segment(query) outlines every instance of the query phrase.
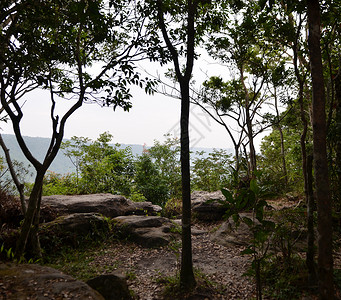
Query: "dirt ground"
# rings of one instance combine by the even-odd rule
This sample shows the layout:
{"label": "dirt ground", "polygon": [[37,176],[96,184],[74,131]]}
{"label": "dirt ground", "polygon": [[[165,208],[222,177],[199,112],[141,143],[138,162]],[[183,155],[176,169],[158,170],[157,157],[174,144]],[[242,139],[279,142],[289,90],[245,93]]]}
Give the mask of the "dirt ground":
{"label": "dirt ground", "polygon": [[[194,268],[204,275],[209,282],[214,284],[215,288],[201,291],[189,299],[251,299],[255,293],[255,288],[251,278],[243,275],[249,266],[249,257],[240,255],[241,249],[234,247],[228,248],[212,242],[209,238],[210,232],[215,226],[194,225],[192,243]],[[109,246],[103,255],[98,256],[91,264],[96,265],[109,264],[118,264],[117,268],[123,272],[130,274],[129,279],[129,287],[134,293],[138,299],[145,300],[164,299],[162,294],[163,290],[163,285],[158,281],[168,276],[173,276],[179,271],[180,261],[179,242],[175,242],[169,246],[158,249],[146,249],[130,243],[121,243]]]}

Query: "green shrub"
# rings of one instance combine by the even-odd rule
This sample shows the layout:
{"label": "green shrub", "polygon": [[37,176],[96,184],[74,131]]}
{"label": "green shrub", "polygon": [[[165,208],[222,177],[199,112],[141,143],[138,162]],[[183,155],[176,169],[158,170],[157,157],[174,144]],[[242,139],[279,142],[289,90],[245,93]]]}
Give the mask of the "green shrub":
{"label": "green shrub", "polygon": [[144,152],[136,161],[135,165],[136,171],[135,178],[134,183],[135,181],[137,191],[141,193],[147,200],[155,204],[163,206],[169,197],[169,191],[167,183],[153,162],[149,154]]}
{"label": "green shrub", "polygon": [[163,215],[168,218],[175,218],[181,216],[182,212],[182,200],[177,198],[172,198],[167,201],[163,209]]}

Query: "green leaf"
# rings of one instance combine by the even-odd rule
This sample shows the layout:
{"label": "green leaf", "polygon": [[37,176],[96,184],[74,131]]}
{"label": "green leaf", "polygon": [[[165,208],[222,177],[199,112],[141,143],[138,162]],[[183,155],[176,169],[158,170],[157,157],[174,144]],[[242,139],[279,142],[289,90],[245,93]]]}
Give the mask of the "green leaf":
{"label": "green leaf", "polygon": [[226,201],[231,202],[229,203],[234,204],[235,200],[234,202],[233,196],[231,192],[225,189],[221,189],[222,192],[226,199]]}
{"label": "green leaf", "polygon": [[240,218],[239,214],[233,214],[232,216],[233,220],[238,227],[240,219]]}
{"label": "green leaf", "polygon": [[250,182],[250,190],[254,192],[256,196],[257,195],[259,194],[259,187],[257,183],[257,180],[253,178]]}
{"label": "green leaf", "polygon": [[264,220],[263,219],[262,224],[268,231],[272,231],[275,230],[276,224],[272,221],[267,220]]}
{"label": "green leaf", "polygon": [[241,251],[241,254],[244,255],[250,255],[256,253],[256,251],[250,248],[246,248],[245,250]]}
{"label": "green leaf", "polygon": [[264,215],[263,208],[264,207],[257,207],[256,210],[256,217],[259,222],[262,222],[263,220]]}
{"label": "green leaf", "polygon": [[254,225],[254,223],[252,219],[247,217],[242,217],[243,222],[248,226],[250,227]]}

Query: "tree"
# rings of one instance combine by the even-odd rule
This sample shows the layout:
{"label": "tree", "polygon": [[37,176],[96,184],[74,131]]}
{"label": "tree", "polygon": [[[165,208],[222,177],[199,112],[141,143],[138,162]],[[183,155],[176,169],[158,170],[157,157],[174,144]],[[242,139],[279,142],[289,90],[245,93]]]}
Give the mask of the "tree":
{"label": "tree", "polygon": [[309,30],[308,41],[310,61],[313,96],[312,106],[313,140],[313,148],[316,192],[318,217],[318,230],[319,234],[318,247],[318,273],[319,293],[320,299],[334,299],[334,293],[333,267],[332,244],[332,217],[330,193],[328,166],[326,143],[327,130],[326,125],[325,98],[323,70],[320,41],[320,8],[318,0],[307,0],[307,10]]}
{"label": "tree", "polygon": [[231,164],[231,155],[227,153],[224,149],[219,150],[217,149],[213,149],[213,152],[207,154],[203,151],[197,152],[193,160],[192,173],[192,179],[193,185],[195,190],[199,189],[200,190],[213,192],[219,190],[223,188],[227,188],[230,182]]}
{"label": "tree", "polygon": [[113,137],[109,132],[101,133],[98,139],[91,143],[83,144],[82,148],[84,152],[80,162],[80,176],[81,174],[80,184],[81,192],[86,194],[93,193],[107,193],[129,195],[131,190],[134,171],[133,156],[130,148],[119,149],[119,143],[114,146],[109,144]]}
{"label": "tree", "polygon": [[[38,236],[39,216],[42,186],[45,173],[57,154],[63,138],[67,119],[85,102],[101,101],[102,105],[110,105],[128,110],[131,106],[129,84],[145,84],[146,91],[151,91],[153,83],[141,80],[134,70],[131,60],[137,54],[141,36],[141,32],[137,31],[132,35],[132,28],[139,28],[141,21],[131,14],[131,8],[126,1],[112,2],[110,10],[106,10],[102,1],[47,1],[42,2],[20,1],[19,2],[5,1],[1,2],[0,22],[3,26],[0,41],[2,46],[0,52],[0,71],[1,104],[11,120],[18,143],[24,154],[34,167],[36,171],[35,181],[30,195],[27,210],[16,248],[16,256],[21,257],[24,253],[29,235],[33,246],[33,252],[38,258],[41,254]],[[20,99],[38,86],[48,92],[51,103],[50,113],[52,126],[51,142],[43,162],[39,162],[27,146],[21,132],[21,121],[24,115],[22,107],[19,103]],[[71,104],[65,114],[61,116],[56,115],[56,105],[68,99]],[[94,64],[101,61],[101,69],[97,72],[89,68]]]}
{"label": "tree", "polygon": [[81,160],[84,154],[84,146],[91,141],[90,140],[90,139],[82,137],[78,137],[74,136],[69,140],[61,143],[61,149],[64,150],[64,155],[68,157],[76,169],[76,185],[77,191],[79,188],[79,176]]}
{"label": "tree", "polygon": [[163,176],[155,163],[153,163],[151,155],[147,152],[144,152],[135,162],[135,169],[134,183],[135,181],[137,191],[141,193],[147,200],[155,204],[163,206],[169,198],[169,190],[167,182]]}
{"label": "tree", "polygon": [[[196,97],[192,98],[194,103],[199,106],[215,120],[219,124],[225,128],[234,146],[235,156],[235,169],[237,174],[239,174],[240,164],[240,149],[242,144],[246,137],[245,134],[245,118],[243,118],[243,110],[241,102],[245,97],[243,90],[239,81],[234,79],[226,82],[225,83],[221,77],[213,76],[208,80],[203,83],[203,87]],[[233,120],[238,128],[237,130],[228,124]],[[214,112],[211,112],[212,108]]]}
{"label": "tree", "polygon": [[193,271],[191,236],[191,206],[190,183],[190,168],[189,145],[189,122],[190,92],[189,85],[192,73],[194,63],[196,34],[195,29],[195,20],[198,8],[198,1],[186,1],[185,6],[183,3],[181,8],[184,9],[184,16],[187,20],[185,35],[186,41],[186,63],[182,71],[179,59],[179,53],[175,46],[174,42],[170,38],[167,26],[165,22],[165,14],[170,13],[169,9],[162,0],[158,0],[156,5],[158,25],[162,33],[163,38],[169,51],[174,64],[177,79],[180,85],[181,95],[181,114],[180,121],[181,135],[180,139],[181,149],[181,153],[180,157],[181,163],[182,189],[182,247],[181,260],[180,283],[181,287],[185,289],[190,289],[196,284]]}
{"label": "tree", "polygon": [[190,84],[194,63],[196,57],[195,48],[202,36],[205,30],[206,24],[210,24],[212,15],[210,9],[212,7],[209,1],[190,0],[186,1],[166,1],[159,0],[155,1],[148,1],[149,7],[148,13],[151,21],[148,28],[150,35],[150,43],[146,46],[150,47],[149,54],[152,60],[157,60],[162,64],[172,61],[177,80],[180,87],[181,100],[180,133],[181,156],[182,198],[183,207],[182,222],[182,248],[180,278],[180,284],[183,289],[191,289],[195,284],[195,280],[193,271],[191,237],[191,209],[190,184],[189,132],[188,128],[189,120],[190,96]]}
{"label": "tree", "polygon": [[[272,62],[278,58],[277,52],[268,44],[263,39],[257,19],[257,1],[233,1],[226,7],[225,13],[238,13],[240,18],[231,17],[228,22],[225,22],[221,31],[215,34],[211,34],[209,41],[206,46],[210,55],[223,64],[229,66],[232,80],[214,86],[217,82],[217,78],[211,77],[211,88],[220,89],[221,97],[215,99],[211,99],[211,106],[218,107],[220,115],[234,119],[238,125],[239,137],[233,142],[236,148],[242,146],[246,149],[248,147],[249,152],[244,151],[249,159],[249,176],[252,177],[257,168],[257,163],[256,152],[254,142],[255,136],[264,130],[268,125],[263,123],[264,121],[261,110],[267,99],[266,83],[270,80],[268,69]],[[240,136],[246,135],[246,139]]]}
{"label": "tree", "polygon": [[181,195],[181,176],[180,153],[180,142],[178,138],[172,138],[168,135],[165,135],[166,139],[162,144],[158,141],[154,141],[154,145],[145,151],[149,154],[160,173],[163,180],[168,183],[169,198],[175,198],[180,199]]}

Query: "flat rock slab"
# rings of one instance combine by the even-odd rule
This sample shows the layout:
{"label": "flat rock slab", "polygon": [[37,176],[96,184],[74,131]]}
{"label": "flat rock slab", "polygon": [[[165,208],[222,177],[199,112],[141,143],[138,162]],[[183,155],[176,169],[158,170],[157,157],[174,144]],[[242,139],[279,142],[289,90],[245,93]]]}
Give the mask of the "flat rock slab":
{"label": "flat rock slab", "polygon": [[180,235],[175,231],[178,226],[166,218],[155,216],[119,216],[114,219],[116,230],[121,238],[126,238],[144,247],[149,248],[155,248],[167,245],[170,241],[178,237]]}
{"label": "flat rock slab", "polygon": [[166,224],[171,225],[173,224],[169,219],[157,216],[119,216],[114,219],[115,222],[129,228],[133,228],[152,227],[161,227],[161,226]]}
{"label": "flat rock slab", "polygon": [[31,264],[16,264],[10,263],[8,264],[0,264],[0,299],[17,300],[35,299],[39,300],[48,299],[53,299],[57,300],[66,299],[82,299],[105,300],[100,294],[85,283],[77,280],[55,269],[43,266]]}
{"label": "flat rock slab", "polygon": [[107,217],[113,218],[118,216],[127,215],[155,215],[162,210],[160,206],[154,205],[150,202],[134,202],[120,195],[114,195],[106,193],[101,194],[79,195],[62,195],[46,196],[42,197],[42,203],[41,201],[42,211],[45,208],[54,210],[59,215],[67,215],[77,213],[99,213]]}

